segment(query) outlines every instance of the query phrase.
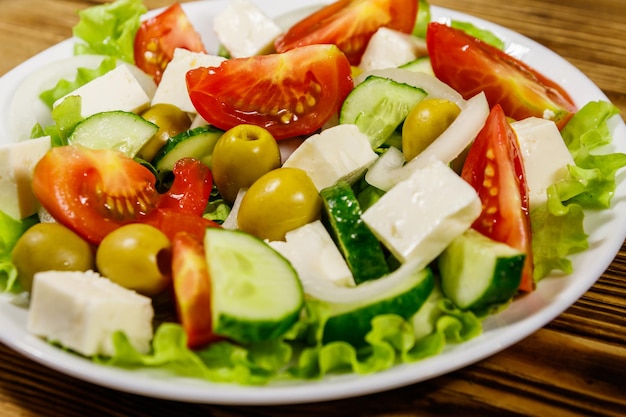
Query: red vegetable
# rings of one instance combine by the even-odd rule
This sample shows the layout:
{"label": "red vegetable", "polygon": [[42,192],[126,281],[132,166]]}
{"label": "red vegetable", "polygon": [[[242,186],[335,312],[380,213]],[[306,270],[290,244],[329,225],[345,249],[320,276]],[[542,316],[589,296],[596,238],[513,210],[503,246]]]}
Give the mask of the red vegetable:
{"label": "red vegetable", "polygon": [[438,78],[459,92],[467,99],[484,90],[491,107],[499,104],[507,116],[519,120],[532,116],[543,117],[546,112],[552,113],[552,119],[562,128],[577,110],[573,101],[563,88],[519,60],[492,46],[467,34],[461,30],[439,23],[433,22],[429,24],[426,38],[433,71]]}
{"label": "red vegetable", "polygon": [[486,236],[527,253],[520,286],[520,291],[532,291],[534,287],[530,221],[528,205],[528,191],[518,141],[500,105],[495,105],[491,111],[485,125],[478,135],[470,149],[463,167],[461,175],[477,192],[481,200],[483,209],[481,214],[472,227]]}

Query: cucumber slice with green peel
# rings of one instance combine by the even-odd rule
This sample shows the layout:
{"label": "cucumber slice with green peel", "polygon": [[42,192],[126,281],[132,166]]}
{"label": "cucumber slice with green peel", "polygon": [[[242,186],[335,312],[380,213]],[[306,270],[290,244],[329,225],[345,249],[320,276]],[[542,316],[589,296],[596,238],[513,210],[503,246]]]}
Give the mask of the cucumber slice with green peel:
{"label": "cucumber slice with green peel", "polygon": [[376,279],[390,272],[383,249],[381,244],[361,218],[362,211],[355,195],[350,185],[346,181],[341,181],[320,191],[330,232],[344,257],[357,285],[366,281]]}
{"label": "cucumber slice with green peel", "polygon": [[398,68],[404,69],[415,72],[422,72],[434,76],[434,74],[431,63],[430,58],[431,57],[426,56],[420,57],[401,66]]}
{"label": "cucumber slice with green peel", "polygon": [[130,157],[134,158],[143,145],[151,139],[154,134],[158,131],[158,126],[144,119],[135,113],[122,111],[109,111],[95,114],[79,122],[68,139],[68,144],[77,144],[93,149],[113,149],[118,150]]}
{"label": "cucumber slice with green peel", "polygon": [[521,280],[522,271],[526,254],[503,243],[493,240],[472,229],[470,229],[454,240],[438,258],[438,263],[441,280],[441,289],[444,295],[454,302],[459,308],[483,313],[492,308],[508,302],[517,293]]}
{"label": "cucumber slice with green peel", "polygon": [[386,78],[375,76],[369,76],[352,90],[344,102],[341,109],[339,119],[339,124],[356,124],[362,132],[368,136],[373,149],[378,148],[392,135],[398,126],[402,123],[413,106],[426,97],[427,93],[422,89]]}
{"label": "cucumber slice with green peel", "polygon": [[392,287],[367,300],[351,303],[329,303],[330,315],[324,326],[323,343],[335,341],[345,341],[355,346],[364,345],[364,337],[371,328],[371,322],[374,317],[384,314],[395,314],[409,320],[414,316],[429,297],[435,285],[435,277],[429,268],[414,271],[414,272]]}
{"label": "cucumber slice with green peel", "polygon": [[151,162],[159,172],[168,172],[172,171],[175,163],[179,160],[185,157],[192,157],[198,159],[210,168],[212,165],[212,155],[215,145],[224,132],[224,131],[208,125],[198,127],[188,130],[168,139],[165,144]]}
{"label": "cucumber slice with green peel", "polygon": [[265,242],[252,235],[239,231],[216,228],[208,228],[205,233],[205,251],[211,279],[212,298],[211,309],[213,328],[214,332],[240,343],[251,343],[277,339],[290,329],[298,319],[304,304],[304,293],[296,272],[288,261]]}

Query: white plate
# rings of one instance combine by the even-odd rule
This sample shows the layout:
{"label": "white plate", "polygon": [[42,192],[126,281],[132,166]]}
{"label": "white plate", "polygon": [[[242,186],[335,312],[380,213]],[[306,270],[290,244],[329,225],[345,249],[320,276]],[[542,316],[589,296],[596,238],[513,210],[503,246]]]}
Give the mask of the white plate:
{"label": "white plate", "polygon": [[[416,363],[397,366],[389,370],[368,376],[347,375],[327,377],[320,381],[289,382],[260,387],[254,387],[208,383],[204,381],[179,378],[153,371],[129,371],[97,365],[81,357],[66,353],[27,333],[25,329],[27,311],[10,303],[6,295],[0,296],[0,341],[34,360],[59,371],[96,384],[124,391],[160,398],[191,402],[225,404],[281,404],[311,402],[344,398],[387,390],[432,378],[466,366],[492,355],[521,340],[542,327],[568,308],[590,288],[606,269],[620,248],[626,235],[626,185],[621,174],[611,210],[587,215],[585,225],[589,235],[590,249],[572,258],[575,272],[569,276],[548,278],[542,281],[536,291],[515,302],[504,312],[487,320],[482,335],[466,343],[447,347],[442,354]],[[432,6],[433,17],[438,20],[449,18],[469,21],[492,30],[508,42],[510,51],[563,86],[580,106],[591,100],[608,100],[598,87],[572,65],[544,47],[510,30],[467,15]],[[6,131],[9,104],[16,87],[27,75],[72,53],[71,41],[66,41],[32,58],[0,79],[0,131]],[[222,0],[189,3],[184,6],[196,28],[201,31],[209,51],[216,51],[217,42],[211,32],[212,18],[229,2]],[[254,0],[272,18],[320,3],[314,0],[294,2],[267,0]],[[614,136],[615,150],[626,153],[626,128],[621,118],[616,124]],[[9,142],[8,138],[0,138],[0,144]]]}

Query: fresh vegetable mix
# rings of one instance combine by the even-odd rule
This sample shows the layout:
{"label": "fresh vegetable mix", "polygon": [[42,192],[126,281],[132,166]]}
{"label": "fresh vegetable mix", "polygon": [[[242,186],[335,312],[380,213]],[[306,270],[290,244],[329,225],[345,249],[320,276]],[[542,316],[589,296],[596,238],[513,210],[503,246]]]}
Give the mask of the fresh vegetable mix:
{"label": "fresh vegetable mix", "polygon": [[[32,139],[5,149],[18,155],[25,146],[42,155],[32,167],[33,210],[13,205],[0,206],[0,287],[10,293],[30,292],[29,329],[41,337],[104,364],[127,367],[160,367],[176,374],[223,382],[255,385],[286,378],[319,378],[334,372],[370,373],[437,354],[449,343],[462,343],[482,333],[481,320],[505,307],[519,295],[533,290],[553,269],[571,273],[570,255],[588,248],[583,223],[584,209],[609,209],[617,171],[626,165],[624,153],[596,154],[592,151],[612,141],[607,120],[618,113],[612,103],[591,102],[578,109],[561,86],[499,49],[495,35],[463,22],[431,23],[428,3],[422,1],[342,0],[324,7],[282,32],[248,0],[233,2],[215,19],[249,19],[265,29],[238,45],[240,35],[214,26],[224,56],[209,55],[183,9],[178,3],[141,22],[145,9],[139,0],[119,0],[82,11],[75,52],[107,55],[98,69],[77,69],[79,76],[41,94],[51,109],[53,125],[34,127]],[[100,316],[118,317],[113,311],[138,312],[104,324]],[[85,112],[112,95],[112,107]],[[83,325],[65,326],[78,311]],[[550,148],[550,160],[542,159],[542,151]],[[359,66],[366,55],[368,69]],[[146,334],[154,335],[146,349]]]}

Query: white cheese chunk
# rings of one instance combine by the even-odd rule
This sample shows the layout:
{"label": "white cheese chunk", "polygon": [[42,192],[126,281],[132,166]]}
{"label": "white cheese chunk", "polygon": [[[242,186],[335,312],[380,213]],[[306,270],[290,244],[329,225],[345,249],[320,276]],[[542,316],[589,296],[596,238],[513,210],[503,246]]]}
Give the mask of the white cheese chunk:
{"label": "white cheese chunk", "polygon": [[246,57],[263,54],[270,49],[275,38],[281,33],[281,29],[266,15],[247,0],[233,0],[224,10],[215,17],[214,22],[214,30],[219,41],[227,50],[232,58]]}
{"label": "white cheese chunk", "polygon": [[164,71],[160,82],[157,88],[152,101],[152,105],[162,103],[174,105],[183,111],[190,113],[197,113],[189,97],[186,81],[186,75],[189,70],[201,67],[218,67],[225,59],[221,57],[198,52],[194,52],[181,48],[177,48],[174,52],[172,59]]}
{"label": "white cheese chunk", "polygon": [[118,110],[139,113],[149,106],[156,89],[156,85],[150,77],[133,66],[126,64],[121,64],[114,69],[78,88],[55,102],[54,106],[58,106],[67,96],[81,96],[81,116],[85,118],[97,113]]}
{"label": "white cheese chunk", "polygon": [[32,191],[31,183],[35,165],[51,147],[50,136],[4,145],[0,145],[0,211],[14,218],[19,220],[37,213],[40,206]]}
{"label": "white cheese chunk", "polygon": [[301,277],[309,276],[313,279],[322,279],[327,280],[339,286],[355,286],[354,278],[344,258],[321,221],[317,220],[286,233],[284,241],[268,242],[272,247],[288,259]]}
{"label": "white cheese chunk", "polygon": [[300,168],[308,174],[319,191],[334,184],[341,179],[353,183],[378,157],[371,147],[368,137],[360,131],[356,125],[346,124],[330,128],[308,138],[290,155],[283,165],[285,167]]}
{"label": "white cheese chunk", "polygon": [[417,262],[418,267],[424,267],[433,260],[449,245],[452,240],[470,227],[481,211],[481,201],[473,188],[445,164],[434,159],[430,164],[413,172],[410,177],[394,186],[375,203],[363,213],[362,219],[383,244],[403,263],[408,261]]}
{"label": "white cheese chunk", "polygon": [[120,286],[92,271],[84,272],[49,271],[35,274],[27,324],[27,331],[53,342],[57,342],[66,347],[86,356],[101,355],[112,356],[115,352],[111,337],[117,331],[123,331],[131,344],[141,353],[149,352],[152,335],[152,321],[154,314],[151,299]]}
{"label": "white cheese chunk", "polygon": [[531,117],[511,124],[517,135],[525,171],[529,192],[529,204],[531,209],[547,203],[547,190],[549,186],[560,180],[565,179],[568,175],[568,165],[575,165],[573,158],[564,142],[556,125],[553,121],[535,117]]}
{"label": "white cheese chunk", "polygon": [[414,60],[419,57],[427,54],[427,49],[424,41],[414,36],[384,27],[376,31],[370,40],[363,54],[359,67],[364,71],[398,67]]}

